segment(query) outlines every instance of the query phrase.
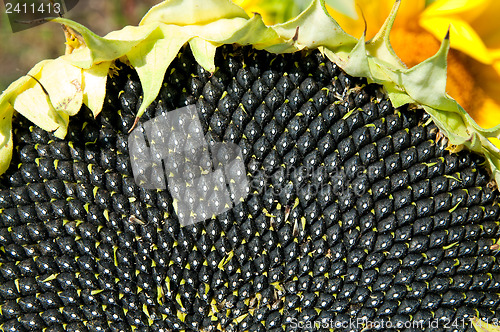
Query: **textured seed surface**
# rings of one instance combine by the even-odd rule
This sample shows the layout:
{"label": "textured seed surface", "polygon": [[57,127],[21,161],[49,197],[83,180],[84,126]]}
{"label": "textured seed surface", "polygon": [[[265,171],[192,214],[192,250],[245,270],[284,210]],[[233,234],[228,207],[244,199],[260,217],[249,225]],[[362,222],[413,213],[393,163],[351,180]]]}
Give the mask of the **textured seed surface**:
{"label": "textured seed surface", "polygon": [[500,318],[500,266],[491,247],[499,236],[499,214],[498,193],[489,189],[482,159],[465,151],[454,155],[435,142],[436,128],[421,110],[393,109],[378,87],[348,76],[318,53],[277,55],[232,46],[219,48],[216,59],[217,70],[212,76],[197,65],[187,48],[173,62],[157,100],[148,108],[141,122],[189,104],[195,104],[205,133],[216,141],[230,141],[240,145],[252,185],[249,197],[229,211],[188,227],[180,227],[169,191],[142,189],[135,184],[128,156],[127,135],[143,97],[137,74],[123,63],[108,81],[104,110],[95,120],[86,108],[72,118],[67,139],[62,141],[41,130],[18,114],[13,129],[17,148],[10,170],[0,178],[0,324],[7,331],[294,331],[292,322],[324,321],[331,324],[353,320],[404,322],[410,320],[457,322],[456,331],[467,330],[469,317]]}

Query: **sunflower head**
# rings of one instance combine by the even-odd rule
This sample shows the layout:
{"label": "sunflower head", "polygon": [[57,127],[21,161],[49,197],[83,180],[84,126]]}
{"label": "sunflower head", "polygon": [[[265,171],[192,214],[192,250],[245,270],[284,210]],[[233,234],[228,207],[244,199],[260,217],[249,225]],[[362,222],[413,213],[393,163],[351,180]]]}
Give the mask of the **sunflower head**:
{"label": "sunflower head", "polygon": [[[78,238],[87,236],[96,242],[84,250],[91,252],[96,248],[113,268],[120,268],[118,260],[127,261],[126,279],[134,280],[134,286],[142,285],[127,293],[135,298],[146,293],[155,295],[144,300],[143,312],[138,310],[139,316],[131,316],[137,312],[126,309],[125,314],[130,313],[130,318],[136,317],[141,324],[153,326],[153,321],[164,323],[168,319],[175,329],[191,319],[186,308],[203,296],[206,304],[200,317],[210,324],[218,319],[227,322],[231,308],[234,312],[245,312],[235,307],[239,304],[229,301],[218,303],[209,288],[225,287],[225,272],[240,270],[232,258],[237,255],[237,246],[242,249],[243,260],[247,260],[246,248],[272,250],[279,262],[284,256],[292,257],[296,264],[282,264],[290,267],[291,274],[303,273],[300,276],[309,279],[315,272],[319,289],[325,288],[326,270],[335,254],[333,246],[338,239],[332,240],[332,250],[326,251],[326,237],[335,238],[342,233],[346,238],[341,240],[339,251],[348,256],[345,243],[358,241],[358,203],[365,216],[374,217],[366,222],[367,246],[379,246],[375,252],[383,260],[396,235],[392,230],[400,226],[394,217],[396,211],[406,213],[400,217],[405,229],[400,251],[406,252],[410,246],[421,260],[429,247],[429,234],[437,221],[428,216],[442,212],[441,237],[435,241],[441,252],[424,257],[431,272],[424,275],[435,275],[435,263],[442,258],[444,250],[451,252],[450,256],[456,257],[453,248],[458,241],[442,247],[448,239],[468,239],[482,232],[487,235],[497,234],[498,223],[473,224],[466,238],[462,231],[470,210],[470,217],[488,221],[497,219],[499,205],[494,203],[497,195],[487,188],[489,174],[478,164],[485,160],[494,180],[500,181],[500,151],[494,143],[500,137],[500,127],[484,129],[464,109],[459,102],[448,95],[448,59],[453,29],[440,31],[435,51],[424,59],[410,64],[405,56],[398,57],[390,38],[402,23],[398,23],[398,11],[401,10],[401,0],[389,8],[387,14],[374,31],[370,22],[358,26],[361,30],[357,32],[349,31],[348,25],[339,24],[329,13],[324,0],[313,0],[310,5],[293,18],[268,27],[260,14],[250,14],[230,0],[168,0],[154,7],[145,15],[139,26],[126,26],[101,38],[82,25],[60,17],[53,21],[64,25],[78,35],[77,41],[73,38],[68,53],[54,60],[43,60],[0,95],[0,174],[9,167],[13,150],[12,116],[17,112],[29,121],[21,121],[25,131],[51,131],[58,138],[78,136],[80,129],[68,131],[70,117],[75,116],[83,124],[82,132],[88,122],[99,115],[104,130],[116,111],[112,106],[119,101],[126,112],[119,111],[120,143],[116,149],[107,149],[101,144],[101,165],[90,171],[98,157],[90,151],[89,163],[75,161],[68,151],[63,164],[52,158],[45,158],[48,179],[53,169],[62,179],[71,172],[85,174],[77,181],[58,180],[48,184],[31,181],[33,175],[27,170],[18,179],[22,186],[19,196],[15,187],[7,195],[0,195],[0,205],[11,207],[11,214],[20,214],[29,226],[30,212],[41,216],[46,211],[40,205],[28,211],[22,202],[43,195],[42,186],[53,188],[56,194],[73,190],[66,182],[79,186],[87,174],[98,177],[93,179],[94,190],[83,189],[74,194],[62,195],[54,202],[74,206],[69,213],[77,221],[68,222],[60,216],[66,213],[63,207],[56,221],[61,223],[50,230],[57,240],[64,240],[59,236],[59,228],[68,228],[64,231]],[[190,82],[201,103],[206,99],[212,103],[204,124],[210,133],[221,137],[227,133],[239,137],[244,144],[245,155],[255,161],[255,169],[267,162],[271,167],[284,165],[285,168],[301,157],[305,163],[314,163],[322,158],[306,160],[304,156],[332,156],[331,164],[341,165],[343,170],[350,168],[353,174],[361,163],[361,148],[367,147],[362,153],[367,165],[375,164],[373,174],[366,175],[359,185],[380,185],[383,189],[370,191],[365,202],[352,197],[342,199],[333,195],[327,197],[324,207],[318,196],[312,200],[308,193],[300,193],[295,201],[284,195],[283,202],[257,196],[232,216],[208,219],[205,229],[193,227],[190,231],[174,226],[178,220],[169,216],[174,209],[177,213],[179,203],[159,190],[150,195],[147,191],[138,195],[134,182],[127,186],[127,181],[132,179],[126,174],[129,154],[125,132],[137,125],[139,118],[153,109],[149,107],[163,92],[167,95],[180,94],[187,84],[175,84],[179,82]],[[251,259],[246,275],[260,275],[252,280],[248,294],[255,290],[256,295],[242,304],[256,320],[262,321],[260,314],[253,308],[262,304],[271,306],[276,293],[284,288],[275,282],[266,294],[261,287],[271,281],[271,263],[266,251],[266,258]],[[438,140],[455,153],[465,148],[483,155],[485,159],[471,157],[471,154],[460,160],[456,155],[446,154],[449,160],[438,154],[432,155],[434,140],[425,140],[437,133]],[[9,234],[16,242],[9,255],[15,259],[23,255],[24,236],[28,231],[12,222],[16,227],[8,227]],[[279,236],[289,239],[288,255],[273,249],[274,226],[278,224],[283,231]],[[262,66],[253,71],[251,67],[261,65],[259,56],[271,59],[265,66],[273,66],[273,61],[281,62],[279,75],[276,71],[267,77],[260,77]],[[190,263],[204,271],[199,273],[201,287],[193,292],[186,280],[197,278],[192,276]],[[105,132],[98,129],[86,137],[83,146],[100,140],[109,143]],[[327,77],[324,88],[319,88],[312,78],[308,80],[308,70],[317,70],[317,77]],[[281,314],[280,308],[266,318],[266,326],[281,328],[274,318]],[[156,262],[168,271],[168,277],[160,271],[161,277],[151,279],[151,268],[156,268]],[[453,258],[445,259],[441,269],[444,274],[458,265]],[[456,232],[450,236],[447,229],[453,212],[457,211]],[[168,298],[169,306],[162,306],[163,311],[148,311],[149,300],[162,305]],[[75,205],[89,197],[100,205],[94,214],[87,204]],[[366,256],[367,248],[356,251],[349,259],[358,262]],[[230,93],[238,102],[231,108],[220,101]],[[67,276],[71,276],[70,284],[78,279],[69,274],[52,275],[46,280],[59,278],[62,286]],[[122,80],[118,88],[108,81],[119,70]],[[6,292],[19,292],[19,285],[9,280]],[[445,306],[451,306],[455,301],[464,301],[451,292]],[[30,167],[41,161],[27,150],[25,158],[30,158]],[[196,241],[197,250],[194,250],[193,236],[210,237],[210,242]],[[126,208],[134,203],[144,203],[148,211]],[[220,74],[218,65],[223,58],[228,64],[224,70],[230,74]],[[325,258],[317,265],[311,256],[321,251]],[[413,278],[415,274],[413,262],[403,278]],[[398,301],[390,301],[394,312],[404,309]],[[407,152],[407,169],[418,164],[408,172],[402,161],[402,151]],[[445,173],[444,163],[457,173],[458,178]],[[307,71],[293,71],[301,66],[296,59],[304,60]],[[144,214],[153,221],[150,225],[135,215]],[[224,81],[228,77],[239,85],[233,89]],[[148,259],[147,264],[140,261],[127,264],[141,255]],[[249,243],[238,234],[246,232],[254,241]],[[109,232],[100,235],[101,227],[93,227],[102,222]],[[249,314],[233,317],[237,323],[243,322]],[[408,30],[418,34],[419,24],[408,26]],[[264,96],[265,89],[276,93],[276,98]],[[377,275],[380,260],[369,268]],[[421,190],[413,190],[408,184],[411,182],[422,186]],[[118,90],[111,100],[106,88]],[[444,188],[452,188],[456,194],[452,199]],[[110,285],[121,284],[120,278],[111,278]],[[297,175],[297,187],[304,188],[301,176]],[[341,129],[330,136],[330,130],[335,124]],[[194,136],[201,131],[195,128],[185,136]],[[389,191],[399,192],[399,204]],[[365,119],[379,123],[381,129],[370,122],[363,126]],[[113,213],[108,212],[109,201],[113,201]],[[396,270],[388,262],[388,275]],[[303,294],[311,297],[309,302],[315,301],[315,293]],[[286,273],[278,270],[275,277],[279,279]],[[492,270],[490,261],[485,261],[485,269]],[[51,151],[56,158],[65,151]],[[295,279],[288,293],[295,293]],[[155,206],[160,206],[165,213],[162,217]],[[403,113],[393,108],[406,105]],[[353,77],[364,78],[351,85]],[[106,170],[121,170],[108,176]],[[232,217],[245,224],[240,228]],[[118,245],[126,247],[125,253],[117,249]],[[220,294],[236,297],[237,292]],[[309,142],[317,141],[317,151]],[[69,139],[62,142],[70,147],[72,143]],[[173,265],[182,265],[182,270],[177,271]],[[418,218],[421,223],[421,230],[415,225]],[[153,256],[162,252],[172,256]],[[287,126],[292,117],[297,123]],[[317,312],[310,308],[300,313]],[[115,193],[129,191],[130,196]],[[91,227],[88,230],[78,228],[81,225]],[[88,273],[90,277],[99,276],[99,273]],[[356,102],[353,96],[358,96],[363,101]],[[448,285],[448,278],[438,278]],[[296,91],[295,98],[285,99]],[[182,103],[194,102],[186,97]],[[379,292],[381,302],[386,294]],[[122,298],[121,291],[112,293]],[[399,179],[387,175],[403,175]],[[65,249],[65,242],[56,242]],[[114,231],[120,229],[118,240]],[[147,202],[137,202],[137,196]],[[331,292],[335,294],[340,286],[332,285],[337,290]],[[308,108],[303,105],[319,103]],[[360,108],[368,105],[374,110]],[[418,283],[428,285],[427,279]],[[260,92],[260,99],[252,97]],[[261,111],[258,124],[257,110]],[[398,264],[400,259],[389,259]],[[394,162],[386,161],[390,155]],[[470,205],[478,209],[467,210]],[[218,269],[214,277],[210,272]],[[158,289],[149,286],[157,283]],[[225,107],[227,116],[221,114]],[[42,197],[53,203],[52,198]],[[339,264],[344,264],[344,260],[338,259]],[[288,92],[276,92],[278,88]],[[306,226],[312,226],[309,234]],[[157,247],[155,241],[165,247]],[[255,80],[247,79],[254,74]],[[229,234],[234,233],[234,242]],[[358,269],[356,262],[351,267]],[[225,130],[231,126],[232,132]]]}

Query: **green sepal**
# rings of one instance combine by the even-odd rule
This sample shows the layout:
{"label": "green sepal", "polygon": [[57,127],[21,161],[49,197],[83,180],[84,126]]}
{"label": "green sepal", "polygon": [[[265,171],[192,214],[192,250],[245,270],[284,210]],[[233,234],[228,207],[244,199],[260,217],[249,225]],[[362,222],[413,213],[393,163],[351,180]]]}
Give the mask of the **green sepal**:
{"label": "green sepal", "polygon": [[449,36],[447,35],[444,39],[439,50],[435,55],[423,62],[418,64],[402,73],[400,77],[399,85],[404,88],[410,97],[422,105],[433,107],[437,106],[442,110],[447,110],[460,113],[460,107],[457,102],[448,96],[446,92],[447,70],[447,56],[450,44]]}
{"label": "green sepal", "polygon": [[374,80],[370,68],[369,59],[367,56],[366,44],[365,39],[365,32],[359,40],[355,46],[344,61],[341,57],[338,61],[342,64],[339,64],[342,68],[352,76],[359,77],[365,77],[369,80]]}
{"label": "green sepal", "polygon": [[393,107],[398,108],[404,105],[409,104],[413,104],[417,103],[403,91],[399,90],[396,84],[392,84],[386,83],[385,88],[390,99],[393,105]]}
{"label": "green sepal", "polygon": [[236,31],[229,37],[225,39],[217,39],[212,41],[224,44],[228,44],[251,45],[257,49],[266,49],[271,46],[276,45],[282,42],[282,37],[279,36],[277,32],[265,25],[260,14],[256,13],[253,17],[248,20],[240,29]]}
{"label": "green sepal", "polygon": [[346,33],[332,17],[328,13],[324,5],[324,1],[318,0],[313,0],[307,9],[295,18],[285,23],[272,26],[272,29],[276,31],[284,40],[289,40],[296,37],[296,49],[300,50],[305,48],[310,49],[314,49],[322,46],[333,51],[340,47],[350,46],[353,47],[357,44],[357,39]]}

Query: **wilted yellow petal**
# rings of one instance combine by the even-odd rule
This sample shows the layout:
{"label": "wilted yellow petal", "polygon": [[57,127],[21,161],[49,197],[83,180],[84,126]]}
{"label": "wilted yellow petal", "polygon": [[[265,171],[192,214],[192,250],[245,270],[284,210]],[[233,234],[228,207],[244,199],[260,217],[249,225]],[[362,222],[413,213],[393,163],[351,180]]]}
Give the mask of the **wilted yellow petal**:
{"label": "wilted yellow petal", "polygon": [[102,109],[105,97],[107,76],[111,64],[110,60],[99,64],[96,64],[88,70],[83,70],[83,78],[84,87],[83,102],[93,113],[94,117],[98,115]]}
{"label": "wilted yellow petal", "polygon": [[479,16],[484,10],[488,5],[491,0],[437,0],[430,5],[425,11],[424,16],[444,16],[461,15],[467,13],[468,18],[472,19]]}
{"label": "wilted yellow petal", "polygon": [[47,63],[43,68],[39,79],[41,83],[48,92],[51,102],[56,111],[65,113],[71,116],[75,115],[81,108],[83,97],[82,74],[82,69],[71,64],[60,58],[59,58]]}
{"label": "wilted yellow petal", "polygon": [[[35,85],[35,86],[26,90],[17,96],[13,105],[15,110],[20,113],[29,120],[46,131],[56,131],[60,126],[65,126],[64,121],[60,121],[59,115],[48,101],[44,91],[39,85]],[[32,106],[37,105],[36,109]]]}

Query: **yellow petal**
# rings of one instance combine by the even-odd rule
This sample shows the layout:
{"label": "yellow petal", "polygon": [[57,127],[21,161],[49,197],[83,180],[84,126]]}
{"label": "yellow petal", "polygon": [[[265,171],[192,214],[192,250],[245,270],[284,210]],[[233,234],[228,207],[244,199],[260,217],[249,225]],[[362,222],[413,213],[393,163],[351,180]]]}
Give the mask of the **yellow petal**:
{"label": "yellow petal", "polygon": [[434,17],[422,16],[420,20],[421,26],[438,38],[442,38],[446,33],[449,27],[450,29],[450,34],[451,46],[484,63],[491,63],[493,60],[481,38],[468,23],[458,18],[442,17]]}
{"label": "yellow petal", "polygon": [[498,21],[500,10],[500,2],[493,0],[438,0],[431,4],[425,11],[423,15],[430,17],[436,17],[443,16],[459,18],[471,24],[472,27],[483,37],[487,36],[489,33],[493,32],[497,33],[500,26],[500,22]]}
{"label": "yellow petal", "polygon": [[437,0],[426,9],[421,16],[420,21],[422,26],[439,38],[447,30],[449,23],[453,24],[455,31],[451,36],[452,44],[452,48],[458,49],[470,55],[479,61],[486,63],[491,63],[495,59],[500,59],[500,2],[495,0]]}
{"label": "yellow petal", "polygon": [[486,95],[482,104],[480,108],[477,108],[471,116],[475,119],[476,123],[477,123],[482,127],[488,129],[500,124],[500,102],[499,98],[495,98],[495,96],[490,95]]}
{"label": "yellow petal", "polygon": [[[418,26],[415,18],[423,12],[425,8],[425,0],[414,0],[410,1],[406,0],[401,0],[402,2],[399,9],[395,23],[395,28],[399,28],[414,29]],[[444,35],[439,38],[440,41]]]}
{"label": "yellow petal", "polygon": [[[493,1],[489,0],[487,6],[481,15],[469,23],[473,26],[477,33],[482,37],[483,41],[488,49],[493,52],[500,52],[500,1],[495,0]],[[499,59],[500,57],[500,53],[495,56]]]}
{"label": "yellow petal", "polygon": [[48,93],[52,103],[56,110],[56,111],[66,113],[71,116],[75,115],[81,108],[83,98],[82,75],[82,69],[72,65],[60,58],[59,58],[47,63],[43,68],[41,74],[40,81]]}
{"label": "yellow petal", "polygon": [[[356,8],[359,19],[354,19],[336,11],[331,7],[327,6],[328,11],[344,30],[355,37],[360,37],[364,29],[364,24],[363,15],[366,20],[367,30],[366,36],[367,40],[371,39],[380,29],[389,15],[394,4],[395,0],[382,0],[378,1],[366,0],[356,0]],[[409,29],[413,28],[417,22],[415,19],[423,10],[425,6],[425,0],[402,0],[394,25],[394,29],[404,28]]]}
{"label": "yellow petal", "polygon": [[440,42],[433,35],[421,28],[420,30],[394,29],[391,31],[390,40],[391,44],[397,55],[408,67],[412,67],[432,56],[436,53],[440,46]]}
{"label": "yellow petal", "polygon": [[467,110],[478,124],[484,128],[490,128],[500,124],[500,61],[497,61],[494,66],[491,66],[476,62],[470,62],[470,71],[475,75],[475,88],[473,92],[474,98],[474,103],[471,104]]}
{"label": "yellow petal", "polygon": [[481,15],[485,8],[487,7],[490,0],[437,0],[427,7],[423,15],[428,16],[441,16],[445,15],[449,16],[454,15],[461,15],[465,13],[467,14],[468,18],[472,19]]}
{"label": "yellow petal", "polygon": [[233,0],[233,2],[243,8],[247,13],[258,12],[261,14],[265,14],[262,10],[262,1],[258,0]]}

